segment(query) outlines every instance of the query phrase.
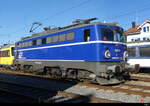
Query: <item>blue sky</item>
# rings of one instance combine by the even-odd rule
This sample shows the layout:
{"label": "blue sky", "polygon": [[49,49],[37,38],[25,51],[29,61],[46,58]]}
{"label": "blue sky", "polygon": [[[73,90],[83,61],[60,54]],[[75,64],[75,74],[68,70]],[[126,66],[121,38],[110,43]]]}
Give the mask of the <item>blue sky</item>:
{"label": "blue sky", "polygon": [[42,27],[46,27],[44,26],[60,27],[68,25],[73,21],[76,19],[82,19],[94,17],[96,17],[99,19],[96,21],[105,22],[118,22],[120,26],[124,28],[125,30],[131,27],[131,22],[136,20],[137,24],[141,24],[144,20],[149,19],[150,19],[150,1],[148,0],[0,0],[0,44],[8,43],[13,43],[16,41],[20,40],[20,38],[26,36],[30,35],[29,30],[33,22],[41,22],[43,26],[37,30],[37,32],[41,31]]}

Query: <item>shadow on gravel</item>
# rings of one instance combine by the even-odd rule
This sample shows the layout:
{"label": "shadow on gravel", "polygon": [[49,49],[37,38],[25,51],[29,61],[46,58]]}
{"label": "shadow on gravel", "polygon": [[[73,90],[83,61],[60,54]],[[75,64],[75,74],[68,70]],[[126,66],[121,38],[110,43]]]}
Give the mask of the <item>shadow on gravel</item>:
{"label": "shadow on gravel", "polygon": [[[1,72],[0,77],[0,89],[6,87],[4,88],[8,88],[4,90],[9,90],[9,92],[16,92],[20,94],[18,95],[25,95],[24,97],[31,97],[36,98],[39,100],[36,102],[41,103],[48,99],[52,99],[54,98],[59,99],[57,103],[61,103],[66,102],[66,100],[72,101],[73,102],[74,100],[76,101],[77,99],[80,100],[80,97],[76,99],[74,99],[71,100],[67,98],[60,97],[57,95],[58,91],[64,91],[71,88],[76,85],[78,84],[78,82],[68,81],[61,79],[57,80],[53,79],[49,79],[34,77],[21,75],[5,74],[7,73],[3,74]],[[28,90],[25,88],[16,88],[17,85],[32,87],[37,88],[45,89],[48,91],[39,92],[39,90]],[[17,95],[15,100],[13,96],[8,98],[4,97],[1,99],[7,99],[8,101],[12,101],[12,103],[20,103],[21,101],[23,102],[24,100],[20,98],[20,100],[19,101]],[[12,85],[2,85],[2,82],[13,83],[15,88],[14,89]],[[18,90],[13,90],[16,89]],[[27,98],[23,98],[25,99]]]}

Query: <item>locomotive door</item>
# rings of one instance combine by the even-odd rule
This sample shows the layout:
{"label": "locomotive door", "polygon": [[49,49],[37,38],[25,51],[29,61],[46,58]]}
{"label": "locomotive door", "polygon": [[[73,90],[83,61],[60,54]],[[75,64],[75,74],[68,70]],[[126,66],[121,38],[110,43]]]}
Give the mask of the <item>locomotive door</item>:
{"label": "locomotive door", "polygon": [[84,32],[84,42],[89,42],[91,37],[90,33],[90,29],[85,29]]}

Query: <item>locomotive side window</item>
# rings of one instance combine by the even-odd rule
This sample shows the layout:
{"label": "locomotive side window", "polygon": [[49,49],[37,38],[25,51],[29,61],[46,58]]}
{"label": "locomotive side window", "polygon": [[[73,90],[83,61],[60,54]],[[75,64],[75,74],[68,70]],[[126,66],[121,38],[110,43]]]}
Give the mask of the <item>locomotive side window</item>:
{"label": "locomotive side window", "polygon": [[42,44],[42,40],[40,39],[37,40],[37,45],[41,45]]}
{"label": "locomotive side window", "polygon": [[46,38],[45,38],[43,39],[42,40],[42,44],[46,44]]}
{"label": "locomotive side window", "polygon": [[23,44],[22,42],[21,47],[24,47],[24,43]]}
{"label": "locomotive side window", "polygon": [[135,57],[136,55],[136,48],[128,48],[128,51],[129,57]]}
{"label": "locomotive side window", "polygon": [[2,57],[10,57],[10,51],[6,50],[7,51],[2,51]]}
{"label": "locomotive side window", "polygon": [[0,57],[2,57],[2,52],[0,50]]}
{"label": "locomotive side window", "polygon": [[74,40],[74,32],[69,33],[67,35],[67,40],[66,38],[67,41]]}
{"label": "locomotive side window", "polygon": [[59,41],[59,37],[57,36],[53,36],[52,39],[52,43],[57,43]]}
{"label": "locomotive side window", "polygon": [[74,32],[69,32],[71,33],[58,35],[56,36],[52,36],[45,38],[31,41],[21,43],[17,43],[16,46],[16,47],[20,48],[32,46],[39,45],[47,44],[52,43],[64,42],[67,41],[74,40],[75,36]]}
{"label": "locomotive side window", "polygon": [[19,48],[20,46],[19,42],[18,44],[17,42],[16,47]]}
{"label": "locomotive side window", "polygon": [[24,47],[26,47],[26,41],[24,44]]}
{"label": "locomotive side window", "polygon": [[21,45],[23,44],[19,43],[19,48],[23,47]]}
{"label": "locomotive side window", "polygon": [[59,41],[62,42],[66,41],[66,34],[63,34],[59,36]]}
{"label": "locomotive side window", "polygon": [[110,29],[103,28],[102,30],[101,28],[102,40],[105,41],[114,41],[114,35],[112,30]]}
{"label": "locomotive side window", "polygon": [[146,56],[150,56],[149,50],[150,52],[150,47],[140,47],[140,56],[145,57]]}
{"label": "locomotive side window", "polygon": [[46,42],[48,43],[52,43],[52,37],[48,37]]}
{"label": "locomotive side window", "polygon": [[38,45],[37,44],[37,40],[33,40],[35,41],[32,41],[32,46]]}
{"label": "locomotive side window", "polygon": [[90,41],[90,30],[88,29],[86,30],[84,30],[84,41],[86,42]]}
{"label": "locomotive side window", "polygon": [[23,46],[28,47],[28,42],[25,42],[25,45]]}
{"label": "locomotive side window", "polygon": [[28,44],[30,46],[32,46],[32,41],[29,41]]}

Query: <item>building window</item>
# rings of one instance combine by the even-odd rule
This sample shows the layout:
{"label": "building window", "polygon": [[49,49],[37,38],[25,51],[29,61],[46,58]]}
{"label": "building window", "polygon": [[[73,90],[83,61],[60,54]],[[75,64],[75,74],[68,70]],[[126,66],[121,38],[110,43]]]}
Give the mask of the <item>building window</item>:
{"label": "building window", "polygon": [[146,41],[148,39],[144,37],[143,40],[144,41]]}
{"label": "building window", "polygon": [[144,27],[143,30],[143,32],[146,32],[146,27]]}
{"label": "building window", "polygon": [[147,32],[150,32],[150,30],[148,26],[147,28]]}

